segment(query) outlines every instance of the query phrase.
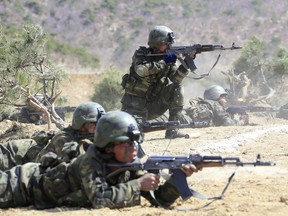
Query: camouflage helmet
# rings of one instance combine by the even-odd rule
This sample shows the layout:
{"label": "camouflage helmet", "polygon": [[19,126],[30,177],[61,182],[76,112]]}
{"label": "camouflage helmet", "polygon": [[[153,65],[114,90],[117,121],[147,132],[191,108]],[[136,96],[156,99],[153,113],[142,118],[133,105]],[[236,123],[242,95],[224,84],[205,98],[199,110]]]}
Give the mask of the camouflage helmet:
{"label": "camouflage helmet", "polygon": [[83,103],[78,106],[75,110],[73,114],[72,127],[75,130],[79,130],[82,125],[86,123],[93,122],[97,122],[102,115],[105,114],[105,111],[103,107],[99,104],[95,102],[86,102],[88,103]]}
{"label": "camouflage helmet", "polygon": [[156,26],[150,31],[148,41],[148,45],[153,48],[158,46],[161,44],[166,44],[170,45],[174,43],[175,36],[173,32],[170,28],[169,28],[165,26],[161,25],[160,26]]}
{"label": "camouflage helmet", "polygon": [[121,111],[111,111],[102,116],[97,124],[94,139],[94,143],[97,147],[101,149],[105,148],[108,144],[116,142],[123,142],[128,140],[135,141],[140,144],[141,138],[141,134],[138,128],[138,125],[135,119],[129,114],[125,112]]}
{"label": "camouflage helmet", "polygon": [[204,99],[212,100],[216,101],[222,96],[226,96],[228,94],[226,90],[222,87],[218,85],[213,85],[209,87],[204,91]]}

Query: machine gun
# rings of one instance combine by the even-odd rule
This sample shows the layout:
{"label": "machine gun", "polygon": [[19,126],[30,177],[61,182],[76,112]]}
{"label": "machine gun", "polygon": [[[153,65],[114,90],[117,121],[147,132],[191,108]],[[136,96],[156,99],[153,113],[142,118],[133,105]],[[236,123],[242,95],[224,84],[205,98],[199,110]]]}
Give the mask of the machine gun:
{"label": "machine gun", "polygon": [[197,128],[208,127],[209,125],[209,123],[204,121],[202,122],[192,122],[185,124],[180,123],[180,121],[164,121],[160,122],[145,122],[140,126],[143,130],[144,133],[168,129],[172,127],[181,128]]}
{"label": "machine gun", "polygon": [[[25,106],[20,109],[20,113],[18,113],[16,117],[18,121],[23,122],[46,124],[46,121],[42,119],[42,116],[43,112],[39,112],[34,110],[27,106]],[[65,121],[65,114],[68,112],[74,112],[77,106],[55,106],[54,108],[56,113],[58,114],[63,121]],[[48,109],[49,111],[49,106]]]}
{"label": "machine gun", "polygon": [[226,165],[241,166],[274,166],[276,163],[269,161],[261,161],[261,158],[259,154],[257,156],[256,161],[252,161],[244,162],[238,157],[231,156],[227,157],[208,155],[192,154],[188,156],[151,156],[143,163],[139,162],[122,164],[107,164],[108,167],[112,167],[116,169],[116,170],[107,175],[106,178],[109,178],[122,172],[128,170],[132,171],[145,170],[149,172],[157,173],[161,170],[168,169],[171,177],[178,191],[183,200],[186,200],[192,196],[193,196],[193,191],[189,187],[187,182],[186,175],[181,170],[182,164],[191,164],[195,165],[199,169],[210,167],[222,167]]}
{"label": "machine gun", "polygon": [[280,110],[277,108],[272,107],[258,106],[248,106],[234,105],[230,105],[226,110],[229,114],[233,116],[233,115],[237,114],[242,115],[246,114],[246,112],[277,112]]}
{"label": "machine gun", "polygon": [[[231,50],[242,49],[242,47],[235,46],[234,42],[231,47],[225,47],[222,45],[217,45],[209,44],[207,45],[195,44],[191,46],[173,46],[162,53],[156,53],[154,54],[150,53],[146,56],[156,56],[169,55],[173,54],[176,55],[179,60],[186,69],[191,69],[189,70],[193,71],[197,68],[196,67],[193,60],[194,60],[194,55],[199,54],[203,52],[209,52],[218,50],[222,51],[223,50]],[[220,56],[219,56],[217,60],[212,68],[216,65],[218,61]],[[180,56],[184,56],[185,58],[184,59]]]}

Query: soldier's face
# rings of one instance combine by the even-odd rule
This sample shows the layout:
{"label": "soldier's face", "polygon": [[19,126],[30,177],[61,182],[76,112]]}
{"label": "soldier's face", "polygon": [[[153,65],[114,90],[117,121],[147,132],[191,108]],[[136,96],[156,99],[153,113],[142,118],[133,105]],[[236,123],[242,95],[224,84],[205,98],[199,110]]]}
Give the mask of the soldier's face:
{"label": "soldier's face", "polygon": [[113,151],[115,155],[115,159],[120,162],[127,163],[131,162],[135,160],[137,156],[137,146],[132,141],[128,141],[126,142],[122,142],[118,144],[117,144],[113,147]]}
{"label": "soldier's face", "polygon": [[89,122],[87,127],[88,133],[95,133],[96,123],[94,122]]}
{"label": "soldier's face", "polygon": [[218,101],[220,105],[225,106],[227,102],[226,97],[227,96],[221,96]]}
{"label": "soldier's face", "polygon": [[159,52],[165,52],[170,46],[166,44],[160,44],[159,47]]}

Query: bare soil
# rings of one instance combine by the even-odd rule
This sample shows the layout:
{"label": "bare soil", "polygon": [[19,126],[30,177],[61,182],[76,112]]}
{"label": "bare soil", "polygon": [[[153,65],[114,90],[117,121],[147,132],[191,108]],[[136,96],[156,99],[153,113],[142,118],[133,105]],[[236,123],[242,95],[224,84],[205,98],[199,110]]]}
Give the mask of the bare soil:
{"label": "bare soil", "polygon": [[[250,122],[258,125],[252,126],[243,126],[213,127],[197,129],[182,129],[190,134],[190,138],[186,139],[182,138],[171,140],[164,139],[164,131],[151,132],[146,134],[143,146],[148,156],[153,155],[186,155],[198,153],[205,155],[215,155],[240,157],[243,162],[250,161],[255,161],[257,154],[261,155],[263,161],[273,161],[277,164],[273,166],[260,167],[248,166],[242,167],[228,166],[212,168],[206,168],[199,172],[188,178],[189,184],[192,188],[198,192],[208,196],[219,196],[226,185],[229,177],[234,172],[236,172],[234,177],[223,198],[215,201],[206,207],[203,206],[211,201],[193,198],[184,201],[179,199],[170,210],[160,208],[150,207],[149,203],[143,199],[140,206],[115,210],[111,210],[106,208],[94,210],[79,208],[68,208],[64,207],[39,211],[31,207],[0,210],[0,216],[23,216],[27,215],[44,216],[74,216],[107,215],[124,214],[128,216],[141,215],[149,216],[154,215],[193,215],[197,216],[214,215],[218,216],[227,215],[243,216],[246,215],[268,215],[283,216],[288,214],[288,121],[267,116],[250,115]],[[13,123],[7,121],[0,124],[0,132],[2,136]],[[25,133],[30,134],[44,126],[24,125],[29,128]],[[73,91],[76,91],[78,80],[73,80]],[[87,96],[83,96],[83,100],[87,99]],[[69,87],[64,90],[69,92]],[[83,101],[79,97],[79,103]]]}

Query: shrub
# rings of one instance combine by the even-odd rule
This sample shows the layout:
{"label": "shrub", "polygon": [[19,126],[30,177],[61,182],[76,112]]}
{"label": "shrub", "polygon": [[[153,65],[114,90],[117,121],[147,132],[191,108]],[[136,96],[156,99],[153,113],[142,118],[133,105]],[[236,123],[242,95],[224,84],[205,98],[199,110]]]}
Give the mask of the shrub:
{"label": "shrub", "polygon": [[120,102],[123,92],[121,84],[122,76],[120,72],[114,68],[111,67],[108,71],[105,72],[104,76],[100,82],[96,84],[94,89],[94,93],[91,99],[91,100],[100,104],[104,107],[106,111],[115,110],[117,110],[121,108],[121,102]]}

